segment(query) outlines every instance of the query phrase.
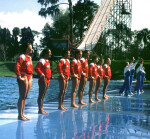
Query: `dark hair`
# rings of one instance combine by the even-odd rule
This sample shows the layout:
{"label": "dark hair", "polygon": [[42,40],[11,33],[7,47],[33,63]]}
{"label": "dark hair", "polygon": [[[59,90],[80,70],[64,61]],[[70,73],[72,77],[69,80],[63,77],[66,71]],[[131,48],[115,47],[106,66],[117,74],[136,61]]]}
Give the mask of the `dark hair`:
{"label": "dark hair", "polygon": [[63,56],[65,56],[67,54],[69,53],[67,52],[71,50],[65,50],[67,49],[63,50],[62,55]]}
{"label": "dark hair", "polygon": [[93,55],[92,57],[92,61],[97,58],[99,57],[97,55]]}
{"label": "dark hair", "polygon": [[91,51],[87,50],[84,50],[86,51],[83,51],[83,55],[87,54],[87,53]]}
{"label": "dark hair", "polygon": [[45,50],[44,48],[40,55],[41,58],[45,57],[45,55],[49,53],[50,49],[49,48],[45,48]]}
{"label": "dark hair", "polygon": [[25,53],[29,45],[33,45],[30,43],[24,43],[22,46],[22,52]]}
{"label": "dark hair", "polygon": [[74,56],[75,56],[81,52],[81,50],[77,50],[74,52]]}

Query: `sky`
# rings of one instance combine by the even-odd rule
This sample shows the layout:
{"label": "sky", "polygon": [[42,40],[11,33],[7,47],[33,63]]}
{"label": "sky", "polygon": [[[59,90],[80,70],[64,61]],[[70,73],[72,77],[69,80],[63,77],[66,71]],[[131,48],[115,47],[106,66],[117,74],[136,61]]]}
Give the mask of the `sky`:
{"label": "sky", "polygon": [[[11,32],[14,27],[18,27],[21,28],[30,26],[31,29],[34,30],[41,32],[46,22],[47,23],[52,24],[52,21],[50,17],[47,17],[46,19],[38,15],[38,11],[40,10],[41,6],[39,3],[36,2],[39,0],[0,0],[0,25],[3,29],[4,27],[8,28]],[[144,28],[146,28],[150,29],[150,20],[149,16],[150,10],[150,0],[132,0],[132,30],[140,30]],[[100,4],[100,1],[102,0],[93,0],[95,3]],[[59,0],[62,2],[66,2],[69,0]],[[73,0],[73,4],[75,4],[77,0]],[[66,5],[62,5],[64,9]]]}

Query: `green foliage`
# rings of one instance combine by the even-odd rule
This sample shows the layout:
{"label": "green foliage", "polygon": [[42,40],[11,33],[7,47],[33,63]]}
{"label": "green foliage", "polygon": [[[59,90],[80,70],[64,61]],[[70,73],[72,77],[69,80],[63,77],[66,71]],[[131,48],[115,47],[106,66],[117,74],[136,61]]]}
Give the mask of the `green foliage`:
{"label": "green foliage", "polygon": [[86,30],[88,26],[89,26],[94,14],[95,14],[96,11],[98,7],[98,5],[92,1],[88,0],[90,1],[81,2],[83,1],[78,1],[74,7],[73,5],[73,16],[74,32],[75,38],[77,38],[81,39],[83,35],[83,34]]}
{"label": "green foliage", "polygon": [[21,29],[21,36],[20,34],[21,38],[20,43],[21,44],[20,49],[20,53],[22,53],[23,52],[24,54],[24,45],[25,47],[26,43],[31,43],[33,45],[34,40],[34,36],[30,27],[27,28],[23,27],[25,28]]}
{"label": "green foliage", "polygon": [[[124,78],[124,72],[125,62],[127,61],[123,60],[112,60],[111,68],[112,74],[112,80],[123,80]],[[0,62],[0,76],[11,76],[16,77],[15,72],[14,74],[14,70],[15,62]],[[150,60],[145,60],[144,63],[144,65],[146,73],[146,77],[147,81],[145,82],[150,82]],[[51,65],[52,67],[52,76],[55,78],[59,77],[58,76],[57,69],[57,65],[58,61],[52,61]],[[36,65],[38,61],[33,61],[33,67],[35,68]],[[34,77],[35,76],[37,75],[35,71],[33,73]],[[136,73],[134,77],[135,79],[136,77]],[[135,67],[137,68],[139,64]]]}
{"label": "green foliage", "polygon": [[7,49],[8,51],[10,44],[11,46],[11,34],[9,30],[10,29],[4,28],[5,29],[0,28],[0,60],[6,61],[8,57],[8,52]]}

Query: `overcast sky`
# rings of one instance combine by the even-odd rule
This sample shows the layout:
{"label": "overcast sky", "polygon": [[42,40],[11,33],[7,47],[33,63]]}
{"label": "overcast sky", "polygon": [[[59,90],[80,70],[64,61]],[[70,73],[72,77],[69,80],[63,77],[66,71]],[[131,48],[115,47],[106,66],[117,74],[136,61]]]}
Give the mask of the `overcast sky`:
{"label": "overcast sky", "polygon": [[[52,22],[50,18],[51,17],[49,17],[45,19],[38,15],[38,11],[40,10],[41,6],[41,5],[37,3],[37,0],[0,0],[0,25],[3,29],[5,27],[10,29],[10,32],[14,27],[18,27],[21,28],[30,26],[32,30],[36,30],[40,32],[44,26],[47,21],[50,25]],[[140,30],[144,28],[149,28],[150,30],[150,20],[149,16],[150,10],[150,0],[132,0],[132,7],[133,5],[132,14],[132,30]],[[98,4],[100,4],[100,1],[102,0],[92,0]],[[74,3],[78,0],[74,0],[73,3]],[[67,0],[66,1],[63,2],[67,2]],[[62,1],[64,0],[60,0]]]}

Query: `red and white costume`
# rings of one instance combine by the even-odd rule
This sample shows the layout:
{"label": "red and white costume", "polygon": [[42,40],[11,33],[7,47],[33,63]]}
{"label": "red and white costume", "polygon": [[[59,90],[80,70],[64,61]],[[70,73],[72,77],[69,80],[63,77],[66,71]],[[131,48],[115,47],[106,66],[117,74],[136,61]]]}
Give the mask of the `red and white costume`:
{"label": "red and white costume", "polygon": [[98,75],[100,76],[101,80],[102,80],[104,75],[104,71],[102,66],[98,65],[97,68]]}
{"label": "red and white costume", "polygon": [[72,78],[73,80],[75,78],[74,75],[75,74],[79,76],[76,78],[81,79],[81,73],[82,71],[81,64],[80,60],[73,59],[73,61],[71,63],[71,67],[70,67]]}
{"label": "red and white costume", "polygon": [[91,63],[89,67],[89,77],[94,77],[94,80],[97,80],[97,75],[98,75],[97,71],[97,67],[96,64],[92,63]]}
{"label": "red and white costume", "polygon": [[26,54],[22,54],[22,56],[21,54],[17,60],[15,67],[15,72],[18,78],[21,77],[27,76],[28,80],[31,78],[32,78],[33,69],[32,60],[30,56]]}
{"label": "red and white costume", "polygon": [[104,72],[104,75],[109,77],[109,79],[111,79],[111,75],[112,76],[110,67],[106,64],[105,64],[103,68]]}
{"label": "red and white costume", "polygon": [[[69,59],[65,59],[64,58],[60,59],[60,60],[57,66],[57,70],[59,74],[63,74],[65,76],[65,80],[68,81],[70,74],[70,64]],[[61,77],[59,77],[59,80],[61,80]]]}
{"label": "red and white costume", "polygon": [[82,72],[87,74],[85,75],[86,79],[88,76],[88,71],[89,73],[88,68],[88,63],[87,59],[86,59],[82,57],[80,60],[81,62]]}
{"label": "red and white costume", "polygon": [[[42,59],[44,58],[40,59],[35,68],[36,73],[41,77],[43,76],[41,75],[45,75],[46,80],[46,84],[47,82],[48,84],[51,77],[51,70],[49,61],[46,59]],[[40,83],[42,80],[42,78],[40,78],[39,81]]]}

